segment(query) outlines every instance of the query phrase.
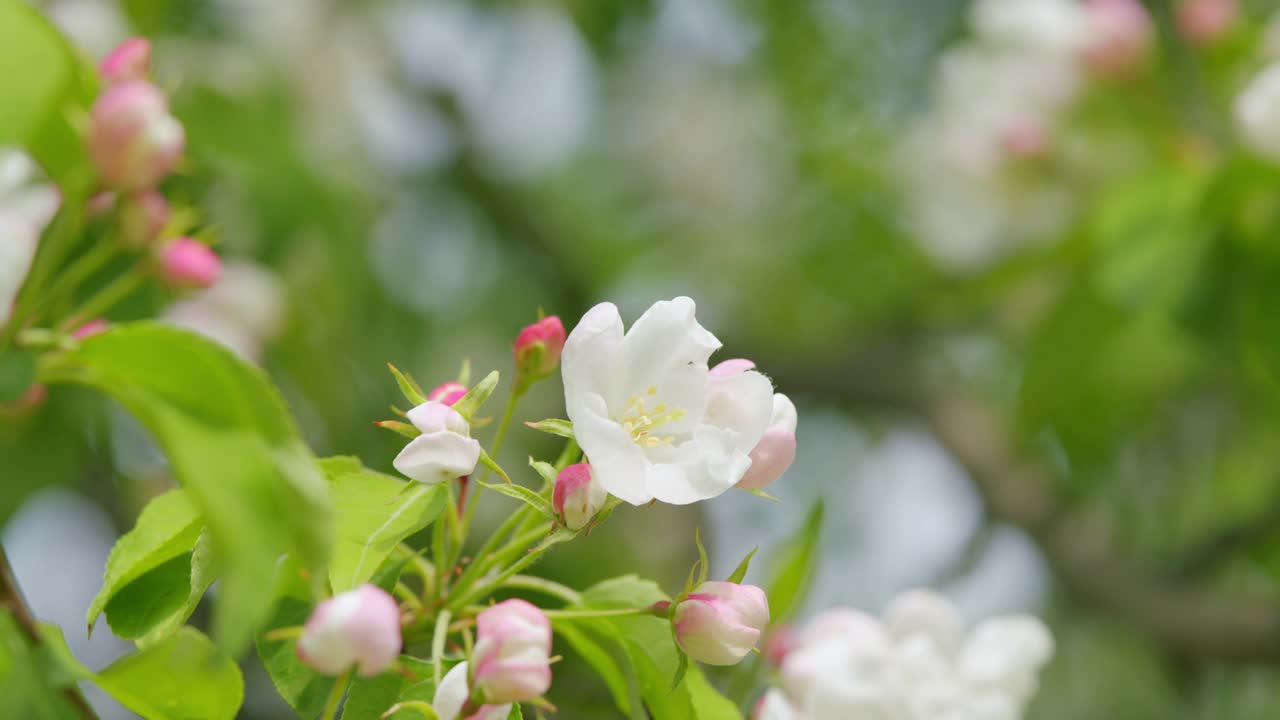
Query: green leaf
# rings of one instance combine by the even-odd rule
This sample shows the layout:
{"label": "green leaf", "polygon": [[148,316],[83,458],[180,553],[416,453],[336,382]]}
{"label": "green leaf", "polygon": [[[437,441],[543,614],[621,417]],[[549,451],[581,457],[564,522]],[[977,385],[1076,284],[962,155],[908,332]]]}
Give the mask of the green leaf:
{"label": "green leaf", "polygon": [[392,420],[374,422],[377,426],[391,431],[397,434],[410,439],[415,439],[421,435],[421,431],[411,424]]}
{"label": "green leaf", "polygon": [[36,363],[34,355],[27,351],[21,350],[15,350],[7,352],[0,353],[0,403],[18,401],[33,384],[36,378]]}
{"label": "green leaf", "polygon": [[167,640],[124,657],[97,673],[87,670],[72,657],[58,628],[49,624],[43,627],[44,639],[70,678],[91,680],[127,708],[150,720],[233,720],[243,700],[244,684],[239,668],[230,657],[194,628],[184,627]]}
{"label": "green leaf", "polygon": [[735,583],[741,583],[748,571],[750,562],[757,552],[759,548],[755,547],[748,553],[734,571],[727,579],[728,582]]}
{"label": "green leaf", "polygon": [[551,465],[545,462],[536,460],[531,457],[529,461],[530,466],[544,479],[544,487],[554,487],[558,474],[555,468]]}
{"label": "green leaf", "polygon": [[[157,618],[143,636],[136,639],[139,647],[146,647],[166,639],[186,623],[215,579],[212,563],[212,555],[211,542],[207,533],[203,533],[199,539],[191,556],[186,597],[168,615]],[[112,610],[109,604],[107,611],[108,623],[112,618]]]}
{"label": "green leaf", "polygon": [[40,373],[44,381],[78,383],[97,388],[122,404],[143,423],[163,448],[178,479],[205,520],[222,580],[213,618],[214,639],[230,652],[237,655],[270,615],[272,596],[263,590],[273,586],[278,558],[289,553],[314,570],[321,571],[331,546],[331,513],[327,486],[281,398],[263,374],[213,342],[186,331],[151,323],[124,324],[84,341],[77,350],[48,358]]}
{"label": "green leaf", "polygon": [[442,512],[447,501],[447,491],[444,485],[427,485],[403,480],[363,468],[353,471],[346,465],[340,471],[329,475],[335,509],[335,528],[336,542],[329,568],[329,579],[335,594],[353,588],[371,579],[398,543],[430,525]]}
{"label": "green leaf", "polygon": [[[606,656],[625,658],[629,667],[629,674],[651,715],[656,718],[686,718],[690,720],[728,720],[742,718],[736,705],[718,693],[707,681],[699,667],[690,663],[681,681],[673,688],[671,679],[677,675],[683,655],[673,642],[669,622],[650,616],[627,616],[576,621],[575,628],[594,634],[599,651],[575,644],[576,636],[564,635],[580,654],[605,678],[622,713],[633,714],[634,708],[619,702],[620,693],[615,691],[617,662],[610,666],[599,659]],[[632,576],[625,576],[602,582],[583,592],[582,601],[569,609],[617,609],[649,604],[668,599],[655,583]]]}
{"label": "green leaf", "polygon": [[68,55],[65,45],[51,27],[33,8],[15,0],[0,0],[0,75],[5,81],[0,85],[0,146],[27,144],[31,137],[58,107],[72,76],[73,58]]}
{"label": "green leaf", "polygon": [[788,617],[798,610],[812,582],[819,557],[819,544],[823,527],[824,507],[822,501],[817,501],[810,510],[803,525],[797,533],[775,552],[771,565],[771,578],[767,593],[772,618],[775,622]]}
{"label": "green leaf", "polygon": [[534,422],[525,422],[526,426],[538,431],[571,439],[575,438],[572,424],[569,420],[559,419],[545,419],[545,420]]}
{"label": "green leaf", "polygon": [[47,662],[38,650],[33,649],[16,621],[8,611],[0,610],[0,690],[5,716],[27,720],[82,720],[83,716],[60,691],[79,674],[73,674],[67,679],[68,672],[60,668],[61,652],[54,647],[55,663]]}
{"label": "green leaf", "polygon": [[393,375],[403,395],[412,405],[416,406],[426,402],[426,395],[416,381],[411,377],[401,372],[397,367],[388,362],[388,367]]}
{"label": "green leaf", "polygon": [[546,517],[553,520],[557,517],[552,505],[545,497],[530,489],[516,484],[496,483],[489,483],[479,482],[481,486],[520,501]]}
{"label": "green leaf", "polygon": [[498,371],[492,371],[476,385],[469,390],[467,394],[458,400],[452,407],[465,418],[470,421],[483,404],[487,401],[497,387],[500,376]]}
{"label": "green leaf", "polygon": [[481,449],[478,460],[480,464],[491,470],[504,480],[505,484],[511,484],[512,480],[505,471],[485,450]]}
{"label": "green leaf", "polygon": [[[176,489],[152,499],[139,515],[133,529],[119,539],[113,547],[107,561],[103,585],[89,606],[86,621],[91,631],[98,617],[115,595],[143,576],[178,558],[191,554],[200,535],[202,524],[200,515],[184,490]],[[187,586],[185,578],[181,584]]]}
{"label": "green leaf", "polygon": [[[414,677],[408,677],[398,672],[386,672],[370,678],[356,677],[351,685],[343,708],[342,717],[347,720],[377,719],[398,703],[418,701],[430,703],[434,695],[434,684],[432,680],[432,664],[409,656],[403,656],[399,659],[400,667]],[[403,708],[389,718],[425,718],[424,713],[412,708]]]}
{"label": "green leaf", "polygon": [[707,552],[701,540],[699,528],[695,528],[695,541],[697,548],[699,557],[697,563],[697,580],[692,584],[695,588],[705,582],[709,574],[709,562]]}
{"label": "green leaf", "polygon": [[[334,678],[322,675],[302,663],[297,656],[296,639],[267,641],[260,636],[257,641],[258,654],[279,695],[304,718],[314,718],[320,714],[333,687]],[[274,614],[267,629],[274,629],[303,625],[313,609],[311,604],[292,597],[283,597],[277,602]]]}

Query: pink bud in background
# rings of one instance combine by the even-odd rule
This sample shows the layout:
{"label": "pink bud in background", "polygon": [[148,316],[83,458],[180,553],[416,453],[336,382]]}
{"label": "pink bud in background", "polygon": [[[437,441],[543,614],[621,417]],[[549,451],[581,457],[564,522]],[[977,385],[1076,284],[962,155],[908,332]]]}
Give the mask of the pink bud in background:
{"label": "pink bud in background", "polygon": [[141,249],[159,237],[168,223],[172,213],[169,203],[162,194],[153,189],[148,189],[127,198],[121,210],[120,221],[120,232],[122,241],[128,248]]}
{"label": "pink bud in background", "polygon": [[765,639],[763,650],[764,657],[772,666],[780,668],[787,655],[795,648],[798,642],[798,635],[795,629],[788,625],[779,625],[770,629]]}
{"label": "pink bud in background", "polygon": [[465,386],[457,382],[450,381],[442,384],[431,390],[427,397],[427,401],[433,401],[441,403],[448,406],[452,406],[460,399],[465,396],[468,390]]}
{"label": "pink bud in background", "polygon": [[99,64],[99,71],[106,84],[113,84],[135,80],[145,80],[149,72],[151,52],[151,44],[146,38],[134,37],[125,41],[108,53]]}
{"label": "pink bud in background", "polygon": [[71,333],[73,338],[79,340],[83,340],[106,331],[109,327],[109,323],[104,318],[96,318],[79,326]]}
{"label": "pink bud in background", "polygon": [[518,335],[514,347],[516,365],[521,376],[530,380],[536,380],[548,376],[557,369],[566,338],[566,332],[560,319],[556,316],[550,316],[524,328]]}
{"label": "pink bud in background", "polygon": [[475,688],[487,703],[494,704],[525,701],[544,694],[551,685],[550,655],[552,636],[550,620],[537,607],[523,600],[509,599],[486,609],[477,616],[477,640],[472,657]]}
{"label": "pink bud in background", "polygon": [[184,288],[206,288],[216,283],[221,273],[221,261],[215,252],[206,245],[190,237],[180,237],[171,241],[160,250],[159,258],[162,276],[166,283],[173,287]]}
{"label": "pink bud in background", "polygon": [[1176,17],[1177,26],[1182,35],[1190,41],[1197,44],[1207,44],[1216,40],[1226,33],[1235,23],[1239,15],[1239,8],[1237,0],[1184,0],[1177,6]]}
{"label": "pink bud in background", "polygon": [[763,590],[756,586],[727,582],[710,581],[702,583],[676,609],[673,617],[676,639],[680,646],[692,659],[711,665],[733,665],[742,660],[756,645],[769,621],[769,611],[767,599]]}
{"label": "pink bud in background", "polygon": [[608,492],[594,478],[589,464],[579,463],[565,468],[558,474],[553,491],[553,506],[568,529],[576,531],[587,525],[603,507],[608,498]]}
{"label": "pink bud in background", "polygon": [[185,137],[182,125],[169,114],[167,99],[159,89],[146,81],[132,80],[110,86],[99,98],[93,108],[87,141],[89,154],[105,183],[113,189],[131,191],[152,187],[173,169],[181,155]]}
{"label": "pink bud in background", "polygon": [[338,675],[355,665],[359,674],[366,677],[376,675],[390,668],[398,656],[402,645],[399,607],[391,596],[376,586],[366,584],[320,603],[306,622],[303,633],[297,644],[297,654],[301,661],[327,675]]}
{"label": "pink bud in background", "polygon": [[1088,16],[1092,29],[1090,44],[1085,48],[1084,57],[1087,64],[1096,72],[1106,75],[1123,75],[1133,71],[1145,61],[1150,49],[1152,37],[1152,24],[1149,14],[1138,0],[1087,0],[1086,5]]}
{"label": "pink bud in background", "polygon": [[736,486],[743,489],[759,489],[771,484],[782,476],[794,461],[797,447],[795,432],[798,420],[797,412],[793,404],[786,395],[776,392],[773,398],[773,408],[769,426],[749,455],[753,463]]}
{"label": "pink bud in background", "polygon": [[92,196],[87,204],[87,213],[89,217],[100,217],[107,214],[114,208],[116,201],[116,193],[107,191],[109,192],[100,192]]}

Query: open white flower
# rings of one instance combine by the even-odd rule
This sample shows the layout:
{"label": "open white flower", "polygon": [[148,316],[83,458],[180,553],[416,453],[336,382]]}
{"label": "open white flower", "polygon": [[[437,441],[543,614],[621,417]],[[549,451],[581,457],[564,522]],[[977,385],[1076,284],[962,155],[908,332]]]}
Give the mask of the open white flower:
{"label": "open white flower", "polygon": [[617,307],[605,302],[590,309],[568,337],[561,357],[567,410],[580,446],[589,458],[595,476],[608,492],[636,506],[655,499],[674,504],[686,504],[714,497],[733,487],[751,466],[750,454],[768,427],[773,405],[771,381],[752,369],[728,379],[710,404],[708,359],[721,343],[695,320],[695,303],[686,296],[653,304],[626,334]]}
{"label": "open white flower", "polygon": [[59,191],[53,185],[36,183],[37,166],[27,154],[19,150],[0,148],[0,327],[8,320],[12,304],[22,286],[36,252],[41,233],[55,214],[60,203]]}
{"label": "open white flower", "polygon": [[474,470],[480,455],[480,444],[469,436],[469,424],[455,409],[441,402],[429,401],[414,408],[407,413],[407,419],[423,433],[409,442],[393,461],[394,467],[409,478],[425,484],[434,484],[471,474]]}

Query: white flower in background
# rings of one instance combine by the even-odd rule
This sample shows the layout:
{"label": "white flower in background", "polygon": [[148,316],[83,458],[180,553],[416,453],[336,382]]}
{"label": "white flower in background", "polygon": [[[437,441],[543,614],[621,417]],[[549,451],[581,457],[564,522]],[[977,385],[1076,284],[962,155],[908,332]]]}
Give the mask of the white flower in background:
{"label": "white flower in background", "polygon": [[212,287],[171,305],[163,314],[163,319],[171,324],[191,330],[225,346],[245,359],[254,362],[260,359],[264,343],[278,336],[284,327],[286,302],[285,291],[279,279],[266,268],[243,261],[228,261],[223,265],[221,276]]}
{"label": "white flower in background", "polygon": [[971,26],[978,37],[987,42],[1015,47],[1029,48],[1037,51],[1070,54],[1083,49],[1090,40],[1090,22],[1086,11],[1077,0],[977,0],[971,8]]}
{"label": "white flower in background", "polygon": [[1235,120],[1242,142],[1256,152],[1274,160],[1280,160],[1280,64],[1269,66],[1251,80],[1235,100]]}
{"label": "white flower in background", "polygon": [[70,38],[74,46],[82,49],[94,58],[101,58],[129,36],[129,25],[116,0],[56,0],[44,6],[44,12],[57,27]]}
{"label": "white flower in background", "polygon": [[957,610],[942,597],[927,591],[913,591],[896,598],[880,619],[847,607],[829,610],[818,616],[803,631],[782,665],[783,689],[771,691],[757,708],[756,720],[831,720],[860,717],[882,720],[933,720],[955,718],[978,720],[1019,720],[1037,689],[1039,672],[1053,653],[1053,638],[1042,622],[1030,616],[997,617],[979,623],[966,635]]}
{"label": "white flower in background", "polygon": [[418,482],[432,484],[471,474],[474,470],[481,452],[480,443],[469,436],[470,426],[460,413],[442,402],[428,401],[407,412],[407,418],[422,434],[409,442],[393,461],[394,467],[401,473]]}
{"label": "white flower in background", "polygon": [[20,150],[0,148],[0,326],[7,322],[14,302],[35,256],[41,233],[52,219],[60,204],[60,192],[51,184],[37,182],[38,168],[30,156]]}
{"label": "white flower in background", "polygon": [[718,496],[739,482],[752,464],[749,455],[768,427],[774,404],[771,381],[752,369],[726,379],[736,403],[709,408],[709,358],[721,343],[695,320],[695,303],[686,296],[653,304],[626,334],[616,306],[605,302],[590,309],[569,336],[561,356],[566,405],[578,441],[590,462],[595,476],[608,492],[635,506],[655,499],[672,504],[686,504]]}

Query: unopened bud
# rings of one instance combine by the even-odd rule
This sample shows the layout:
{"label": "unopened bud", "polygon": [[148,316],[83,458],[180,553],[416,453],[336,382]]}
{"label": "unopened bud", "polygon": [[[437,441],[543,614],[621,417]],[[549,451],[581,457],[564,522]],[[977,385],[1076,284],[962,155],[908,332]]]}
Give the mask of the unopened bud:
{"label": "unopened bud", "polygon": [[135,80],[145,80],[149,74],[151,51],[151,44],[146,38],[134,37],[125,41],[108,53],[99,64],[99,71],[106,84],[115,84]]}
{"label": "unopened bud", "polygon": [[512,599],[496,604],[477,615],[477,639],[473,654],[475,689],[488,704],[526,701],[544,694],[551,685],[550,656],[552,633],[550,621],[542,611],[524,600]]}
{"label": "unopened bud", "polygon": [[1086,6],[1091,28],[1091,40],[1084,52],[1084,59],[1094,71],[1104,75],[1124,75],[1138,68],[1145,60],[1149,52],[1152,38],[1152,23],[1148,13],[1139,0],[1087,0]]}
{"label": "unopened bud", "polygon": [[109,329],[109,324],[104,318],[96,318],[81,325],[71,332],[72,337],[78,340],[83,340],[102,333]]}
{"label": "unopened bud", "polygon": [[560,319],[556,316],[550,316],[524,328],[519,334],[514,345],[514,355],[519,375],[525,383],[534,382],[550,375],[558,368],[561,355],[566,338],[566,332]]}
{"label": "unopened bud", "polygon": [[185,136],[182,125],[169,113],[167,99],[157,87],[143,80],[131,80],[107,87],[94,105],[87,142],[90,156],[106,184],[113,189],[129,191],[140,190],[155,185],[173,169],[182,153]]}
{"label": "unopened bud", "polygon": [[1177,6],[1176,17],[1177,26],[1182,35],[1190,41],[1197,44],[1209,44],[1221,37],[1234,25],[1239,15],[1238,0],[1184,0]]}
{"label": "unopened bud", "polygon": [[755,586],[729,582],[709,581],[701,584],[676,608],[673,619],[677,642],[690,658],[710,665],[734,665],[752,651],[769,621],[768,601],[763,590]]}
{"label": "unopened bud", "polygon": [[394,599],[381,589],[369,583],[320,603],[306,622],[303,634],[297,643],[297,652],[301,661],[327,675],[339,675],[355,665],[362,677],[374,676],[390,668],[398,656],[402,647],[400,611]]}
{"label": "unopened bud", "polygon": [[169,286],[179,288],[206,288],[216,283],[221,274],[221,261],[215,252],[206,245],[191,237],[179,237],[169,242],[160,250],[159,258],[162,277]]}
{"label": "unopened bud", "polygon": [[431,390],[427,397],[427,401],[435,401],[451,407],[468,392],[468,388],[457,382],[451,381],[442,384]]}
{"label": "unopened bud", "polygon": [[608,493],[600,483],[595,480],[589,464],[580,463],[563,468],[557,476],[553,492],[553,506],[568,529],[576,531],[587,525],[605,504],[608,499]]}

